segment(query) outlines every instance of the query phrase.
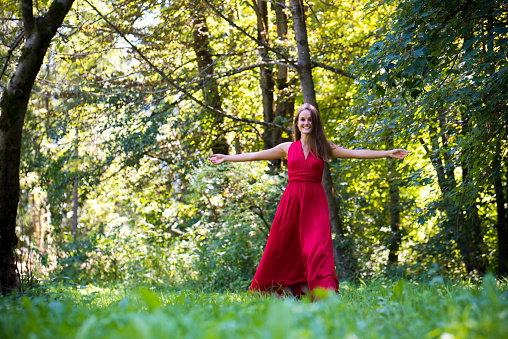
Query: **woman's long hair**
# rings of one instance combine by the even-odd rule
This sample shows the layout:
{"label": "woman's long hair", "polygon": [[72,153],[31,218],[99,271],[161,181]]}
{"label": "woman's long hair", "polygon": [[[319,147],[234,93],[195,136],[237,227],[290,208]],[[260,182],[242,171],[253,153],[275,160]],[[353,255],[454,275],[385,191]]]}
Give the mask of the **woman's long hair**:
{"label": "woman's long hair", "polygon": [[331,146],[329,141],[327,140],[318,110],[313,106],[305,102],[297,111],[294,121],[293,128],[293,137],[295,142],[301,139],[301,133],[298,127],[298,122],[300,114],[304,111],[309,111],[311,116],[312,128],[308,138],[309,145],[314,155],[324,161],[328,161],[331,153]]}

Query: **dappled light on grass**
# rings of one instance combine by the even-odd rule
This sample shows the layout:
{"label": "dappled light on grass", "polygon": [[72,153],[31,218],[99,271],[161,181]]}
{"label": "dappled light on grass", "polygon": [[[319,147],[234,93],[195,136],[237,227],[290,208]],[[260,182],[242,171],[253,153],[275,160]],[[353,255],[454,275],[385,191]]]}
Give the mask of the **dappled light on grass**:
{"label": "dappled light on grass", "polygon": [[11,296],[0,299],[0,337],[13,338],[37,337],[42,338],[163,338],[169,337],[206,338],[442,338],[500,338],[508,336],[508,283],[498,283],[492,276],[487,276],[482,285],[460,282],[410,282],[405,280],[389,281],[381,279],[358,285],[346,282],[342,284],[341,295],[331,294],[316,302],[310,302],[307,297],[300,301],[290,297],[261,296],[242,292],[209,293],[193,290],[175,290],[158,287],[128,287],[120,285],[103,288],[88,286],[80,288],[65,286],[50,286],[42,293],[31,296]]}

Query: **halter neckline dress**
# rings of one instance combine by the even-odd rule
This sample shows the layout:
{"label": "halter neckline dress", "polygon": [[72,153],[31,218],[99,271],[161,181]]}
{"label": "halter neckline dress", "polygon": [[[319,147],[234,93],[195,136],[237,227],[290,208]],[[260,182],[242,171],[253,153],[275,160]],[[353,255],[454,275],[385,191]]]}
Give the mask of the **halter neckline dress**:
{"label": "halter neckline dress", "polygon": [[289,183],[284,192],[277,210],[263,255],[249,290],[264,292],[272,291],[281,294],[286,293],[299,296],[318,287],[338,292],[339,282],[335,274],[335,269],[327,199],[321,181],[325,163],[311,152],[305,157],[300,139],[290,145],[287,158]]}

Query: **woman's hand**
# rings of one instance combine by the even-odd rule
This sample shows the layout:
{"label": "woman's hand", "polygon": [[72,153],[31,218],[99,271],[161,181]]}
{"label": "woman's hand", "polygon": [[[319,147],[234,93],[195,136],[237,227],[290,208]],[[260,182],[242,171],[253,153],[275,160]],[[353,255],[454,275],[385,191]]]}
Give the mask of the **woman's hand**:
{"label": "woman's hand", "polygon": [[218,165],[226,161],[226,155],[222,154],[213,154],[211,158],[208,158],[208,160],[212,162],[214,165]]}
{"label": "woman's hand", "polygon": [[394,150],[390,150],[388,156],[392,158],[399,159],[403,159],[411,152],[401,149],[392,149]]}

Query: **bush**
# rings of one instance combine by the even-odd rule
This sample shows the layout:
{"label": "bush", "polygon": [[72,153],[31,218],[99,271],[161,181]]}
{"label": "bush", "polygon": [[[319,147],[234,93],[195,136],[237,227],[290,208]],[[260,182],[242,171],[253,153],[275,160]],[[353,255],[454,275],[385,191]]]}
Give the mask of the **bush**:
{"label": "bush", "polygon": [[226,164],[219,167],[215,167],[205,164],[198,167],[190,178],[191,198],[199,207],[200,219],[190,227],[196,238],[194,253],[198,256],[194,267],[197,273],[198,282],[211,289],[246,289],[250,284],[260,260],[275,213],[286,182],[286,174],[270,175],[266,174],[268,170],[266,163],[252,163],[248,164]]}
{"label": "bush", "polygon": [[225,164],[219,168],[203,164],[196,168],[189,177],[189,187],[183,199],[170,201],[166,210],[161,206],[157,206],[159,221],[151,208],[148,216],[140,212],[133,217],[131,211],[117,214],[95,230],[91,226],[87,233],[80,236],[75,240],[63,243],[57,251],[57,268],[53,273],[54,278],[70,280],[77,284],[83,284],[127,280],[152,284],[185,284],[208,290],[245,289],[249,286],[261,257],[275,212],[286,181],[286,174],[268,175],[268,167],[263,163],[238,165]]}

